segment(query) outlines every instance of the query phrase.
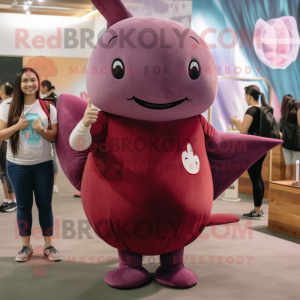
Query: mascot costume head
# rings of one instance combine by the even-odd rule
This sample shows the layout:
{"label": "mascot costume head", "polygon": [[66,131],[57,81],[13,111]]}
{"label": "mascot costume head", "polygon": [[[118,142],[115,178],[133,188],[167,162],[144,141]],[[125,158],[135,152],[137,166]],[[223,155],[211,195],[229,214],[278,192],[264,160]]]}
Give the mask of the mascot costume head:
{"label": "mascot costume head", "polygon": [[91,126],[91,144],[84,152],[86,140],[78,140],[78,151],[73,150],[69,144],[70,134],[83,117],[87,104],[85,100],[69,95],[61,95],[58,100],[58,118],[59,130],[57,144],[57,151],[62,168],[72,184],[82,192],[82,202],[86,216],[97,235],[108,244],[118,249],[120,267],[107,273],[105,277],[106,283],[116,288],[134,288],[149,282],[149,273],[142,265],[142,255],[160,255],[161,266],[155,272],[156,281],[168,286],[186,288],[195,285],[198,279],[196,274],[184,266],[183,259],[184,247],[194,241],[207,226],[237,222],[237,217],[223,214],[211,215],[213,201],[260,157],[281,142],[276,140],[244,135],[219,134],[201,115],[212,105],[217,92],[218,78],[213,58],[207,46],[197,33],[183,25],[170,20],[148,17],[132,17],[120,0],[91,0],[107,21],[107,30],[101,37],[91,55],[87,70],[87,84],[88,94],[94,106],[99,108],[98,121]]}

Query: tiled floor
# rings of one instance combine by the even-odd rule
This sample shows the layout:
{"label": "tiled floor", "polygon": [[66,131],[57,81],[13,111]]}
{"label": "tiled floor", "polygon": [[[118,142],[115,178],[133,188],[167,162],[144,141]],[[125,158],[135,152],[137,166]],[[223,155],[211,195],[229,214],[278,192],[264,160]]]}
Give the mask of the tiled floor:
{"label": "tiled floor", "polygon": [[[55,299],[59,300],[76,299],[106,299],[128,300],[137,299],[183,299],[228,300],[241,299],[248,300],[252,299],[293,300],[300,299],[300,239],[293,238],[267,229],[267,215],[262,221],[251,221],[243,219],[236,225],[220,226],[212,228],[206,228],[202,235],[185,249],[186,266],[196,272],[199,278],[198,284],[191,289],[181,290],[168,288],[157,283],[153,278],[153,274],[159,265],[159,257],[144,257],[144,265],[152,275],[152,282],[147,286],[133,290],[119,290],[107,286],[104,281],[105,273],[118,265],[117,251],[102,241],[93,233],[92,229],[88,230],[86,235],[77,228],[87,225],[80,199],[72,197],[75,191],[60,169],[58,181],[59,194],[54,195],[53,208],[58,235],[54,241],[55,247],[61,252],[63,260],[53,265],[42,265],[46,262],[40,255],[43,244],[39,231],[37,210],[34,205],[33,213],[35,233],[32,239],[32,245],[36,250],[35,265],[16,263],[13,258],[22,246],[16,230],[15,223],[16,213],[0,214],[0,300],[31,299]],[[213,213],[231,213],[240,217],[244,213],[250,211],[253,205],[251,197],[241,194],[242,202],[228,202],[216,200],[213,207]],[[269,207],[265,199],[264,208],[266,213]],[[4,198],[1,190],[0,199]]]}

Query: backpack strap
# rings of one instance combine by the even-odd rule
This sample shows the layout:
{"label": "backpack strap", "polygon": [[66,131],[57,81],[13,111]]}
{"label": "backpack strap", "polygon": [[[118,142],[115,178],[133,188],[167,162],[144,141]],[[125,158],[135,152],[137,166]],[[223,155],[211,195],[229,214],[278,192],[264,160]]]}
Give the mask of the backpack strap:
{"label": "backpack strap", "polygon": [[52,102],[48,101],[44,101],[40,99],[39,98],[40,106],[41,106],[43,110],[46,114],[48,118],[48,125],[49,123],[48,129],[51,129],[52,131],[52,127],[50,117],[50,104],[52,104]]}

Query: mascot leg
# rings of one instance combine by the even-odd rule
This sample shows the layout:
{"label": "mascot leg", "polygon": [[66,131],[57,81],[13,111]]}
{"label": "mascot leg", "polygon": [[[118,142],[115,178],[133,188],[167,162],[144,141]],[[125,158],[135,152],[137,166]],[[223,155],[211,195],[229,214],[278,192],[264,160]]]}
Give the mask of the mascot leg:
{"label": "mascot leg", "polygon": [[134,288],[143,285],[149,281],[149,274],[147,270],[142,267],[142,255],[131,252],[124,251],[118,250],[119,258],[119,268],[108,272],[105,276],[105,282],[109,285],[116,288]]}
{"label": "mascot leg", "polygon": [[184,248],[175,251],[170,253],[164,254],[160,256],[161,266],[156,270],[155,275],[156,280],[162,284],[173,287],[183,288],[187,288],[191,287],[197,283],[198,279],[197,275],[192,271],[184,267],[183,258]]}

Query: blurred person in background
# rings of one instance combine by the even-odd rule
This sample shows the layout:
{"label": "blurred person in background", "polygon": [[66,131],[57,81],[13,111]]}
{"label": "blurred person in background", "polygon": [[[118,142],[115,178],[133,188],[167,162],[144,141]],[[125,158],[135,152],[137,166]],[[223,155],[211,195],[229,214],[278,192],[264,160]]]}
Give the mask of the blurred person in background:
{"label": "blurred person in background", "polygon": [[[7,141],[0,141],[0,177],[3,187],[5,198],[0,208],[0,212],[5,212],[3,213],[11,212],[15,211],[17,208],[15,196],[13,188],[11,183],[7,174],[7,170],[6,166],[7,162],[6,158],[7,152]],[[14,89],[14,84],[7,82],[0,85],[0,94],[1,99],[0,111],[2,108],[2,106],[10,105]]]}
{"label": "blurred person in background", "polygon": [[46,80],[45,80],[41,83],[40,92],[44,95],[46,95],[46,97],[42,99],[44,100],[51,101],[56,107],[57,103],[57,100],[58,96],[54,93],[55,89],[55,88],[50,81]]}
{"label": "blurred person in background", "polygon": [[286,166],[285,177],[286,180],[294,180],[296,171],[296,161],[300,159],[300,104],[299,100],[295,99],[288,99],[285,103],[285,108],[281,119],[279,123],[279,128],[282,135],[283,142],[282,146],[282,150]]}
{"label": "blurred person in background", "polygon": [[293,99],[292,95],[288,94],[284,95],[286,96],[283,96],[281,108],[281,118],[283,118],[285,112],[285,108],[288,101],[288,100],[292,100]]}
{"label": "blurred person in background", "polygon": [[[46,95],[46,97],[42,100],[51,101],[56,107],[57,103],[57,96],[54,92],[55,88],[50,81],[46,80],[44,80],[41,84],[40,90],[43,95]],[[57,180],[58,171],[57,156],[56,151],[55,142],[52,142],[52,146],[54,158],[54,180],[53,193],[58,193],[58,188],[56,184]]]}

